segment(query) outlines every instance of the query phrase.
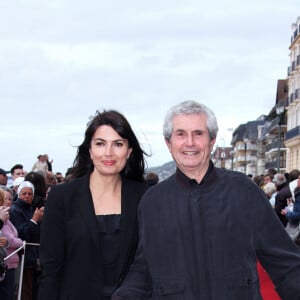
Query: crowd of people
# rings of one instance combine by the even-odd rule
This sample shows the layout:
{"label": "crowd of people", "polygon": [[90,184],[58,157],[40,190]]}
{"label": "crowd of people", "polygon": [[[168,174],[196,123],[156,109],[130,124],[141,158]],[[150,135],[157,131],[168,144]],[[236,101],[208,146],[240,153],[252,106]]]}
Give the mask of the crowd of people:
{"label": "crowd of people", "polygon": [[[49,161],[48,155],[39,155],[31,170],[27,173],[22,164],[15,164],[10,171],[0,170],[0,187],[7,202],[0,203],[0,220],[3,220],[3,237],[0,241],[0,246],[5,249],[8,256],[16,250],[22,248],[24,240],[26,243],[21,295],[21,300],[81,298],[96,299],[102,286],[102,299],[109,299],[120,280],[127,273],[135,252],[138,240],[138,232],[136,212],[139,201],[148,187],[158,183],[159,179],[155,173],[145,173],[145,155],[129,123],[123,115],[115,111],[104,111],[96,114],[86,131],[85,139],[78,149],[78,153],[74,160],[74,165],[68,169],[65,175],[60,172],[54,173],[52,167],[53,160]],[[0,300],[13,300],[16,290],[17,269],[20,262],[20,252],[8,258],[6,263],[7,269],[0,283]],[[75,270],[80,265],[81,277]],[[8,173],[10,173],[12,182],[8,184]],[[67,218],[71,225],[64,227]],[[48,200],[47,211],[45,215],[45,207]],[[6,232],[10,227],[11,235]],[[86,227],[81,223],[86,220]],[[80,209],[82,215],[76,212]],[[107,159],[102,162],[104,155]],[[99,247],[94,248],[95,242]],[[83,255],[85,259],[82,265]]]}
{"label": "crowd of people", "polygon": [[282,224],[286,229],[288,233],[297,245],[300,246],[300,231],[299,227],[300,217],[300,169],[294,169],[287,173],[280,173],[275,169],[270,169],[266,174],[253,177],[254,182],[265,192],[268,198],[271,205]]}
{"label": "crowd of people", "polygon": [[214,113],[206,106],[194,101],[185,101],[170,108],[165,117],[163,131],[165,142],[177,166],[176,173],[160,183],[157,174],[146,172],[146,155],[124,114],[112,110],[97,112],[87,125],[83,141],[79,146],[73,164],[64,175],[60,172],[54,173],[48,155],[39,155],[31,170],[27,173],[19,163],[11,168],[12,184],[7,183],[7,171],[0,169],[0,247],[6,251],[6,271],[0,279],[0,300],[13,300],[16,292],[17,271],[22,253],[25,249],[24,269],[22,276],[21,300],[43,300],[88,299],[92,300],[201,299],[221,300],[261,299],[257,269],[258,260],[270,276],[280,297],[285,300],[300,300],[300,249],[288,230],[288,226],[299,227],[300,213],[300,170],[294,170],[287,174],[281,174],[273,170],[259,177],[250,178],[244,174],[214,167],[210,157],[217,136],[218,126]]}
{"label": "crowd of people", "polygon": [[[5,273],[0,276],[0,300],[14,300],[15,298],[20,277],[18,270],[21,256],[25,250],[22,280],[21,299],[28,300],[37,299],[38,283],[41,272],[39,260],[40,226],[44,212],[45,202],[50,189],[55,185],[64,182],[64,177],[61,172],[53,173],[51,163],[45,167],[44,165],[36,162],[33,167],[29,172],[24,169],[22,164],[15,164],[8,172],[0,167],[0,247],[5,251],[7,258],[5,262]],[[38,155],[38,161],[48,161],[47,155]],[[8,181],[8,174],[11,174],[11,185]]]}

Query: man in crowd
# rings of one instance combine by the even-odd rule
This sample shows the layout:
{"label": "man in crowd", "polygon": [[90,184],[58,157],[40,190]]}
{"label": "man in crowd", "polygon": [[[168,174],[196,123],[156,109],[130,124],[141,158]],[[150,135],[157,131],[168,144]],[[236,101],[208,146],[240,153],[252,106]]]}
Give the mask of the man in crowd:
{"label": "man in crowd", "polygon": [[7,174],[10,172],[3,170],[5,169],[0,168],[0,185],[6,186],[7,184],[8,179]]}
{"label": "man in crowd", "polygon": [[257,259],[269,274],[282,300],[300,300],[300,251],[287,234],[284,228],[272,209],[264,192],[250,179],[242,173],[216,168],[210,160],[210,155],[216,140],[218,125],[214,114],[208,107],[193,101],[186,101],[171,108],[166,115],[164,125],[164,137],[168,148],[177,166],[176,174],[149,189],[142,199],[138,213],[140,229],[140,239],[134,262],[122,285],[113,296],[113,300],[122,299],[131,300],[160,299],[177,300],[181,299],[196,300],[239,300],[244,299],[261,300],[257,268]]}
{"label": "man in crowd", "polygon": [[12,180],[14,180],[19,177],[24,177],[25,175],[25,171],[23,169],[23,165],[19,164],[17,164],[13,166],[10,171],[12,178]]}

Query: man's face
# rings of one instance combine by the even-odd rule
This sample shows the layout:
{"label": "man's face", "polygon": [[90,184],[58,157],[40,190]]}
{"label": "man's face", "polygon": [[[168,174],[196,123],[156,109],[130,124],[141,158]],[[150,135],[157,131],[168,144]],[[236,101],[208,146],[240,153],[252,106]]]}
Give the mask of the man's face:
{"label": "man's face", "polygon": [[209,162],[212,149],[215,142],[214,138],[211,142],[207,126],[207,119],[205,114],[201,114],[181,115],[175,116],[173,120],[173,130],[171,136],[170,141],[166,141],[166,143],[172,156],[180,170],[188,176],[194,178],[194,175],[202,172],[200,171],[206,172]]}
{"label": "man's face", "polygon": [[12,178],[13,179],[14,179],[18,177],[24,177],[24,170],[22,169],[16,169],[13,171]]}
{"label": "man's face", "polygon": [[7,175],[5,174],[0,174],[0,185],[6,186],[8,179]]}

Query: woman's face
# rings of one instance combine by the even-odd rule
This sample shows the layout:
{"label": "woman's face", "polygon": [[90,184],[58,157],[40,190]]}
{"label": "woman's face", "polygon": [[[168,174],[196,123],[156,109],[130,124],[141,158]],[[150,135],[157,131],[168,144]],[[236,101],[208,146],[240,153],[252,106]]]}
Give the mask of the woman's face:
{"label": "woman's face", "polygon": [[20,191],[19,198],[22,200],[26,203],[28,204],[32,204],[33,198],[33,192],[31,188],[29,187],[25,187]]}
{"label": "woman's face", "polygon": [[11,207],[12,201],[12,194],[10,192],[6,191],[4,191],[5,196],[4,201],[4,205],[8,207]]}
{"label": "woman's face", "polygon": [[115,175],[120,173],[125,166],[126,162],[130,155],[132,151],[128,144],[128,140],[123,138],[110,126],[106,125],[103,125],[98,128],[93,136],[91,141],[90,152],[90,156],[93,162],[95,170],[102,175]]}

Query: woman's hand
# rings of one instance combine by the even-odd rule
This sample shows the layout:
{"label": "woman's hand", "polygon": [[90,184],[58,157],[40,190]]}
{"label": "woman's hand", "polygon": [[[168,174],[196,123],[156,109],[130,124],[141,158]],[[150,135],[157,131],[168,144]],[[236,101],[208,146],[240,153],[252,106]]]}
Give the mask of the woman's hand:
{"label": "woman's hand", "polygon": [[0,209],[0,219],[4,222],[8,220],[9,218],[9,209],[10,209],[9,207],[1,206]]}
{"label": "woman's hand", "polygon": [[42,220],[44,213],[44,207],[40,207],[42,208],[36,208],[36,209],[33,215],[32,220],[35,220],[33,221],[38,222]]}
{"label": "woman's hand", "polygon": [[8,245],[8,239],[5,237],[0,237],[0,247],[6,248]]}

